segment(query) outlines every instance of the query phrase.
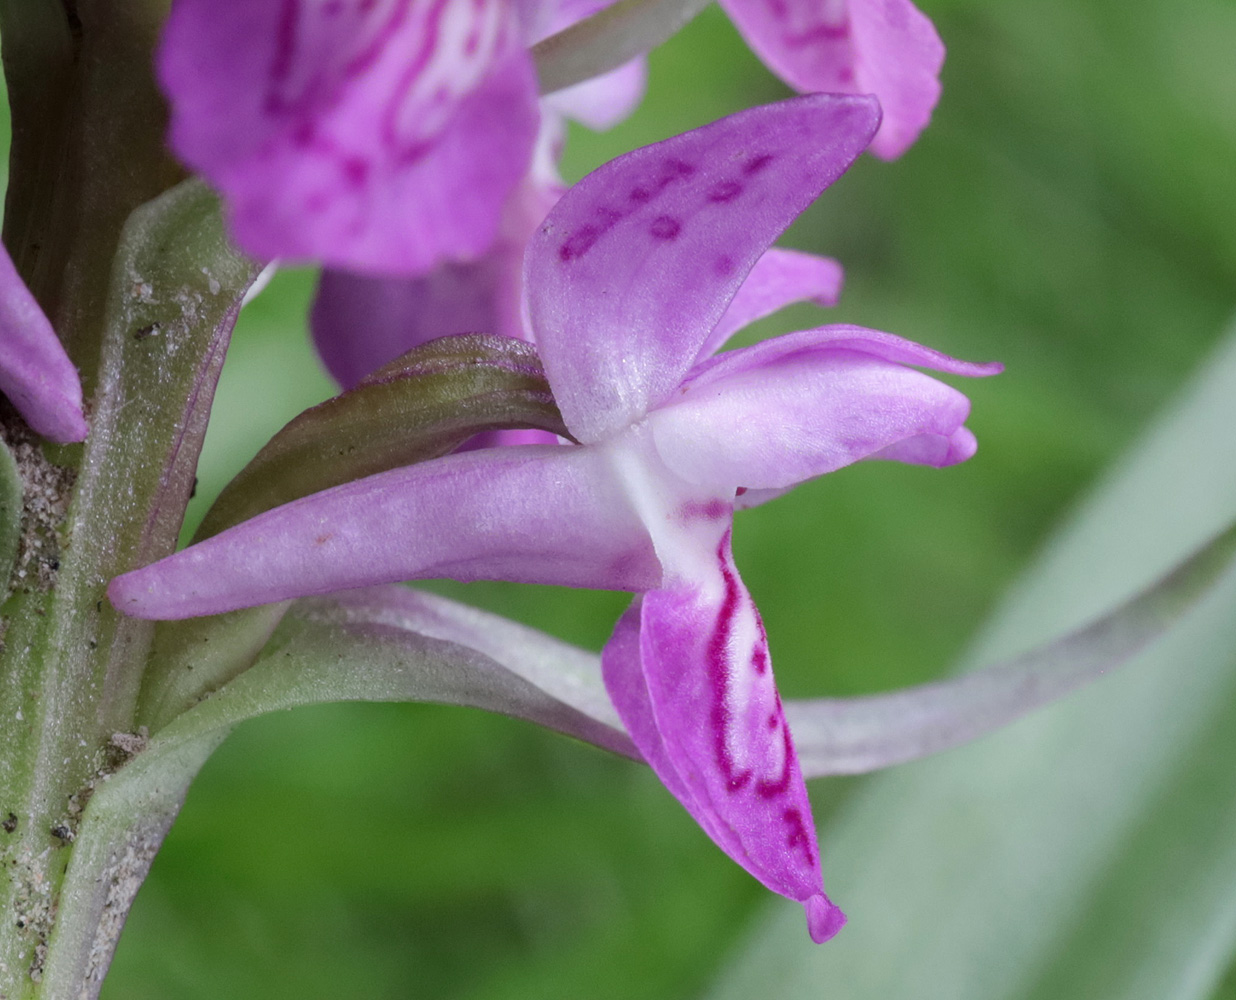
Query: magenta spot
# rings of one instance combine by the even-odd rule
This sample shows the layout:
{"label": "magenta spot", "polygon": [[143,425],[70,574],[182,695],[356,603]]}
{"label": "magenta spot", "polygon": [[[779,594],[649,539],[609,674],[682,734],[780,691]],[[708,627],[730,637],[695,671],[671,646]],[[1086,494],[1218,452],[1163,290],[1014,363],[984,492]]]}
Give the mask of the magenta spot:
{"label": "magenta spot", "polygon": [[[696,173],[696,167],[689,163],[675,158],[671,158],[660,163],[647,191],[648,197],[642,200],[647,202],[659,194],[676,181],[688,178]],[[646,190],[641,184],[640,190]]]}
{"label": "magenta spot", "polygon": [[776,730],[780,722],[780,718],[778,713],[775,712],[770,714],[767,721],[768,730]]}
{"label": "magenta spot", "polygon": [[669,216],[662,215],[653,220],[649,228],[649,232],[654,238],[665,241],[671,241],[677,238],[681,231],[681,222]]}
{"label": "magenta spot", "polygon": [[761,637],[761,642],[754,650],[752,656],[752,665],[757,675],[762,675],[767,672],[769,659],[767,649],[764,643],[763,635]]}
{"label": "magenta spot", "polygon": [[468,36],[465,42],[464,51],[467,56],[474,56],[480,48],[480,32],[478,28],[472,31]]}
{"label": "magenta spot", "polygon": [[732,506],[716,498],[704,502],[694,501],[685,502],[679,509],[678,514],[679,519],[685,522],[700,520],[709,521],[715,521],[731,515]]}
{"label": "magenta spot", "polygon": [[370,164],[362,158],[353,156],[345,158],[341,164],[344,177],[347,183],[355,188],[363,187],[369,178],[370,170]]}
{"label": "magenta spot", "polygon": [[727,203],[738,197],[745,188],[740,182],[733,180],[727,180],[714,185],[707,193],[708,200],[715,203]]}
{"label": "magenta spot", "polygon": [[742,171],[745,176],[753,176],[761,172],[765,169],[774,161],[775,157],[771,154],[764,153],[756,156],[747,161],[743,166]]}
{"label": "magenta spot", "polygon": [[783,813],[782,818],[790,830],[786,846],[792,849],[801,846],[808,865],[814,865],[814,858],[811,846],[811,840],[800,812],[797,808],[787,808]]}
{"label": "magenta spot", "polygon": [[792,48],[801,48],[821,42],[836,42],[848,38],[850,34],[850,27],[847,20],[839,24],[820,23],[800,33],[783,36],[786,45]]}
{"label": "magenta spot", "polygon": [[838,72],[838,77],[839,81],[846,84],[854,82],[855,76],[853,68],[849,66],[843,66]]}
{"label": "magenta spot", "polygon": [[630,190],[629,199],[633,202],[639,204],[643,204],[649,201],[652,196],[648,190],[640,186],[638,186]]}
{"label": "magenta spot", "polygon": [[[270,71],[271,80],[277,84],[286,80],[290,73],[295,54],[295,40],[300,12],[295,0],[284,0],[276,27],[275,38],[275,49]],[[272,104],[280,109],[282,104],[277,94],[271,93],[267,97],[268,110],[273,110]]]}
{"label": "magenta spot", "polygon": [[738,487],[736,490],[736,496],[741,496],[748,492],[748,487]]}
{"label": "magenta spot", "polygon": [[782,726],[781,731],[783,746],[783,761],[781,773],[773,780],[761,779],[756,784],[756,790],[761,798],[768,799],[781,797],[788,791],[792,773],[792,763],[795,758],[794,750],[788,727]]}
{"label": "magenta spot", "polygon": [[693,165],[682,160],[672,158],[664,162],[666,172],[675,177],[682,178],[690,177],[695,174],[697,168]]}
{"label": "magenta spot", "polygon": [[314,121],[310,119],[304,119],[296,124],[290,134],[290,138],[294,145],[304,148],[312,147],[316,139],[316,129]]}
{"label": "magenta spot", "polygon": [[596,227],[591,225],[584,225],[564,241],[559,250],[559,257],[564,262],[581,257],[591,249],[601,234],[600,230]]}
{"label": "magenta spot", "polygon": [[602,232],[607,231],[611,228],[624,217],[625,213],[621,211],[605,205],[600,205],[595,209],[594,214],[600,221]]}
{"label": "magenta spot", "polygon": [[713,267],[714,273],[721,277],[727,277],[733,274],[735,269],[735,264],[732,258],[727,255],[721,255],[715,259]]}

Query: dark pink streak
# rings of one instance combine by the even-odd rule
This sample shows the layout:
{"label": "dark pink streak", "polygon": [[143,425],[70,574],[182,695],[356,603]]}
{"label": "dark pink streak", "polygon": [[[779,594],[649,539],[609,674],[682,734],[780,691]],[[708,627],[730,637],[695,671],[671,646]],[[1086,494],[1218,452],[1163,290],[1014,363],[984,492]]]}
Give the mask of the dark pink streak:
{"label": "dark pink streak", "polygon": [[727,699],[729,680],[730,645],[735,617],[740,607],[742,595],[737,576],[729,564],[728,556],[731,532],[727,529],[718,547],[717,556],[725,587],[725,594],[708,648],[708,670],[713,697],[710,718],[713,728],[714,752],[718,766],[726,780],[727,790],[732,793],[741,790],[751,779],[751,771],[736,772],[727,745],[726,737],[732,718]]}

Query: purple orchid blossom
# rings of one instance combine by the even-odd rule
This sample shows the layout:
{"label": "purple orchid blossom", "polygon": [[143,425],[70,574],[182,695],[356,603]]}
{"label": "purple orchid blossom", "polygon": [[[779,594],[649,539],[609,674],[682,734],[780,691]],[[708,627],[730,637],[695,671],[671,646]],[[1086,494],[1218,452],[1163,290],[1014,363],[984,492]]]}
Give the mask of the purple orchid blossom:
{"label": "purple orchid blossom", "polygon": [[718,0],[753,50],[776,75],[800,92],[874,94],[882,104],[883,122],[871,145],[872,152],[884,159],[896,159],[910,147],[928,123],[940,93],[939,74],[946,52],[930,20],[908,0]]}
{"label": "purple orchid blossom", "polygon": [[68,357],[50,322],[18,274],[7,251],[0,246],[0,388],[36,432],[54,441],[65,443],[83,441],[88,431],[82,407],[82,390],[77,371]]}
{"label": "purple orchid blossom", "polygon": [[[167,22],[158,60],[159,78],[172,104],[171,144],[180,156],[223,192],[233,232],[242,247],[261,259],[312,259],[360,273],[418,276],[444,261],[472,261],[490,250],[511,213],[506,206],[526,179],[540,120],[536,79],[528,47],[543,35],[607,5],[601,0],[177,0]],[[601,125],[621,116],[643,91],[643,65],[636,63],[557,95],[558,106]]]}
{"label": "purple orchid blossom", "polygon": [[813,95],[751,110],[619,158],[585,178],[557,204],[529,244],[525,271],[530,322],[566,425],[580,444],[475,450],[381,473],[279,507],[157,563],[113,580],[108,593],[118,609],[141,618],[186,618],[300,596],[415,578],[498,579],[634,591],[637,595],[602,653],[603,673],[611,697],[642,756],[719,846],[769,888],[804,904],[812,939],[826,941],[845,921],[825,893],[808,797],[773,678],[765,629],[732,560],[732,512],[855,461],[877,457],[940,467],[965,460],[975,451],[965,395],[908,366],[970,376],[994,374],[1000,366],[967,364],[885,333],[849,326],[819,327],[716,355],[725,334],[797,288],[767,282],[766,250],[779,233],[864,150],[880,122],[874,98]]}

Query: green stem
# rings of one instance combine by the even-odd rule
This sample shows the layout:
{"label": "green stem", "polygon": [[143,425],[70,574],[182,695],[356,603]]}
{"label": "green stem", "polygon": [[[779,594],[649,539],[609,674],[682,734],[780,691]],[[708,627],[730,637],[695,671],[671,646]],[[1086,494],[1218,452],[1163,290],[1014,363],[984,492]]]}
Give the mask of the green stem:
{"label": "green stem", "polygon": [[[215,384],[241,295],[257,268],[228,247],[214,197],[197,183],[187,182],[132,214],[110,267],[109,293],[97,326],[103,332],[89,438],[83,447],[57,451],[73,465],[55,466],[19,426],[7,429],[25,479],[24,549],[17,570],[26,574],[4,608],[8,624],[0,682],[0,821],[13,814],[12,829],[0,834],[7,883],[0,887],[0,995],[11,998],[91,996],[89,984],[72,980],[92,967],[77,950],[86,935],[96,960],[111,950],[82,929],[104,911],[117,934],[125,912],[103,882],[86,881],[101,898],[84,891],[64,897],[64,878],[78,840],[93,845],[95,861],[130,851],[123,835],[93,827],[86,803],[140,742],[133,736],[138,695],[154,625],[117,615],[104,593],[111,577],[172,552],[183,519]],[[129,816],[145,844],[171,819],[165,802],[149,816]],[[78,929],[61,942],[56,927],[67,922]]]}

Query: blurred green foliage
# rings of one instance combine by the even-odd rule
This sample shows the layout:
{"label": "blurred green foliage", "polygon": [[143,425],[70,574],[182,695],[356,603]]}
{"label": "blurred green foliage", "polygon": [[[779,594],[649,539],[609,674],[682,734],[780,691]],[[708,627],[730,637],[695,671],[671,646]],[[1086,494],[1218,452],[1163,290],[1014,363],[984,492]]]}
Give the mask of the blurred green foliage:
{"label": "blurred green foliage", "polygon": [[[826,315],[804,307],[762,324],[759,335],[837,320],[884,328],[967,358],[1004,360],[1002,377],[968,384],[981,451],[968,465],[942,472],[873,463],[840,472],[738,519],[736,557],[765,617],[784,693],[790,696],[871,691],[925,679],[946,669],[1050,525],[1148,420],[1216,338],[1236,299],[1236,9],[1225,0],[1042,0],[1033,4],[943,0],[924,5],[949,47],[941,107],[918,145],[893,165],[866,157],[805,216],[784,242],[841,258],[849,280],[841,307]],[[720,854],[644,769],[513,721],[433,706],[347,705],[298,711],[241,726],[206,767],[139,898],[103,996],[131,1000],[210,997],[673,998],[697,994],[734,943],[764,891]],[[308,349],[303,324],[313,276],[287,272],[244,313],[225,374],[203,464],[197,511],[284,421],[332,391]],[[753,58],[715,7],[652,56],[650,96],[635,117],[604,136],[573,130],[563,170],[572,181],[617,153],[788,93]],[[616,595],[488,585],[435,587],[599,649],[627,598]],[[821,823],[855,783],[836,781],[812,787]]]}

